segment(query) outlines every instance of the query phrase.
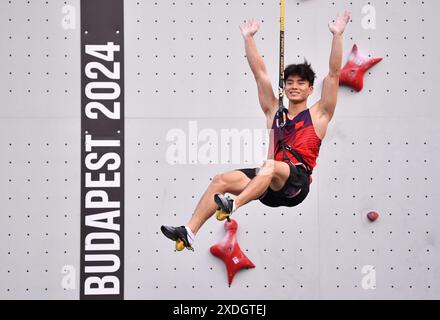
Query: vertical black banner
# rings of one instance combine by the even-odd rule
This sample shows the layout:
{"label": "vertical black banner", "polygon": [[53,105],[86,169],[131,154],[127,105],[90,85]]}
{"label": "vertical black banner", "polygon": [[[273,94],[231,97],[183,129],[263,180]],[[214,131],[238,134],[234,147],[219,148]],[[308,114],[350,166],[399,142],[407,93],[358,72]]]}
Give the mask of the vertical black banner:
{"label": "vertical black banner", "polygon": [[81,119],[81,232],[80,299],[124,299],[124,285],[124,63],[123,0],[81,0],[81,66],[82,84]]}

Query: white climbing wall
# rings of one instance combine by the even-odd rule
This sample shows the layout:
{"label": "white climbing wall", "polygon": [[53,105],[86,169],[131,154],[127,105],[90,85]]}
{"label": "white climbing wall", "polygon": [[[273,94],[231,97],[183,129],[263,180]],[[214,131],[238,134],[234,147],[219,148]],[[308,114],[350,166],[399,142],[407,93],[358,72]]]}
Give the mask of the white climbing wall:
{"label": "white climbing wall", "polygon": [[[71,24],[62,23],[65,14],[61,10],[70,8],[62,1],[26,1],[11,0],[0,2],[0,86],[1,90],[0,119],[0,299],[78,299],[80,200],[80,82],[79,20],[75,29],[70,29]],[[69,1],[70,5],[79,9],[79,1]]]}
{"label": "white climbing wall", "polygon": [[[324,142],[309,197],[301,207],[290,209],[269,209],[257,202],[243,208],[236,216],[239,223],[238,237],[242,248],[258,268],[238,274],[232,287],[228,288],[223,264],[209,254],[209,247],[224,237],[222,224],[211,220],[197,236],[195,253],[176,254],[172,244],[159,233],[160,224],[185,224],[212,177],[217,173],[261,163],[203,164],[169,165],[166,156],[171,143],[165,139],[171,130],[180,129],[187,134],[190,145],[190,121],[196,121],[199,129],[213,129],[220,134],[221,129],[264,129],[265,122],[258,105],[256,86],[244,56],[244,47],[237,25],[250,16],[263,22],[256,39],[271,76],[272,84],[276,85],[278,57],[278,3],[266,1],[172,1],[151,3],[139,2],[127,6],[127,62],[127,116],[129,148],[127,154],[127,212],[133,213],[127,217],[127,296],[133,298],[238,298],[242,299],[345,298],[438,298],[439,262],[437,244],[439,219],[433,202],[439,195],[433,185],[438,178],[438,133],[434,132],[439,112],[433,103],[438,81],[435,75],[439,69],[433,14],[440,8],[436,1],[370,1],[372,7],[364,7],[365,3],[339,1],[286,1],[286,63],[301,62],[305,56],[313,65],[318,75],[318,85],[310,105],[319,98],[322,80],[328,70],[331,36],[326,24],[344,7],[353,13],[344,41],[344,63],[355,42],[364,54],[385,59],[366,76],[364,92],[358,93],[342,87],[337,111]],[[380,219],[372,225],[365,216],[372,209],[380,213]],[[376,29],[365,29],[374,22],[367,15],[372,13],[376,13]],[[200,147],[206,143],[201,136]]]}
{"label": "white climbing wall", "polygon": [[[223,263],[209,254],[209,248],[224,237],[223,224],[211,219],[198,234],[193,252],[174,253],[174,245],[162,236],[159,229],[162,224],[181,225],[187,222],[205,189],[216,174],[234,169],[260,166],[262,160],[256,154],[243,152],[249,145],[258,150],[265,147],[265,120],[259,106],[255,82],[246,61],[243,42],[238,26],[247,18],[254,17],[262,22],[256,41],[275,88],[278,74],[279,1],[184,0],[180,1],[127,0],[125,4],[125,282],[124,294],[126,299],[340,299],[440,299],[439,216],[434,202],[438,198],[440,136],[437,130],[440,112],[435,103],[440,69],[436,17],[440,4],[434,0],[356,2],[335,0],[286,1],[286,63],[310,61],[318,76],[315,94],[309,99],[310,106],[320,98],[322,80],[328,70],[331,38],[327,25],[340,10],[349,9],[353,16],[344,37],[344,64],[354,43],[366,55],[383,58],[382,62],[367,72],[362,93],[341,87],[337,111],[322,146],[309,196],[300,207],[271,209],[255,202],[240,209],[234,217],[239,222],[238,237],[241,248],[256,265],[255,269],[238,272],[230,289]],[[2,101],[0,109],[0,299],[75,299],[79,298],[80,208],[80,119],[81,106],[80,31],[80,1],[9,0],[0,2],[0,84]],[[221,137],[226,129],[242,132],[240,157],[222,159]],[[181,164],[172,163],[172,138],[187,137]],[[76,26],[72,29],[63,24],[65,5],[76,10]],[[370,211],[377,211],[381,217],[374,223],[369,222],[365,215]],[[208,143],[219,156],[204,157]]]}

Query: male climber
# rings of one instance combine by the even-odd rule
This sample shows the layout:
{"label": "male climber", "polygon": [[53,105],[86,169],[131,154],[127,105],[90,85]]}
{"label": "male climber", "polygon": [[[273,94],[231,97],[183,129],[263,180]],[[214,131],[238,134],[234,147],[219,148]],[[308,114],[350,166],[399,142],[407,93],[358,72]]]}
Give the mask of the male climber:
{"label": "male climber", "polygon": [[[191,250],[196,235],[204,223],[217,212],[218,220],[229,219],[232,213],[249,202],[257,199],[269,207],[294,207],[303,202],[308,194],[312,171],[315,167],[321,144],[325,136],[328,125],[334,115],[338,93],[343,51],[343,34],[350,19],[350,13],[346,11],[342,16],[338,14],[336,20],[328,25],[333,36],[328,75],[324,78],[321,99],[311,107],[307,108],[307,101],[314,89],[315,73],[308,63],[288,65],[284,73],[284,91],[289,103],[285,125],[278,126],[277,119],[279,103],[274,93],[264,62],[258,51],[253,37],[259,29],[259,25],[253,18],[240,27],[244,40],[247,59],[257,84],[259,101],[267,121],[267,128],[273,130],[274,138],[270,142],[268,159],[260,168],[239,170],[223,173],[215,176],[200,200],[189,222],[183,227],[162,226],[161,230],[166,237],[176,242],[176,247],[179,252],[185,248]],[[235,199],[225,196],[225,192],[234,195]]]}

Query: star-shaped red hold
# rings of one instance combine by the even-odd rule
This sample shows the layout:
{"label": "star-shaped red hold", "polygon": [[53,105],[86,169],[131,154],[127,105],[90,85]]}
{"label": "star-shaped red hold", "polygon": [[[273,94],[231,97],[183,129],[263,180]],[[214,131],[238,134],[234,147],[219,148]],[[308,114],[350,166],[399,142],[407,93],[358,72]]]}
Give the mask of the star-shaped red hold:
{"label": "star-shaped red hold", "polygon": [[371,58],[363,56],[360,52],[356,44],[355,44],[350,55],[349,60],[342,70],[340,77],[340,84],[349,86],[359,92],[363,89],[363,80],[365,72],[381,61],[382,61],[382,58]]}
{"label": "star-shaped red hold", "polygon": [[255,268],[255,266],[246,256],[241,250],[236,238],[236,233],[238,228],[238,224],[234,219],[229,222],[225,222],[224,226],[226,233],[226,235],[222,241],[218,244],[214,245],[210,248],[210,252],[215,256],[222,260],[225,264],[227,269],[229,286],[231,286],[232,281],[236,273],[240,270],[244,268],[248,269],[251,268]]}

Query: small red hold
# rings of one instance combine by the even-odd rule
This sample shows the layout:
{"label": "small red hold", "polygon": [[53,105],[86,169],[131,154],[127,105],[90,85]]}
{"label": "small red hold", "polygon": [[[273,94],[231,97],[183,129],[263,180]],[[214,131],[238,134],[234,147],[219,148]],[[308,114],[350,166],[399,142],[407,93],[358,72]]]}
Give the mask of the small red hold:
{"label": "small red hold", "polygon": [[244,268],[248,269],[251,268],[255,268],[255,266],[246,256],[241,250],[236,238],[236,234],[238,226],[238,224],[234,219],[229,222],[225,222],[224,229],[225,227],[226,235],[222,241],[218,244],[214,245],[210,248],[210,252],[215,256],[222,260],[225,264],[227,269],[229,286],[230,286],[235,275],[238,271]]}
{"label": "small red hold", "polygon": [[373,222],[377,220],[379,218],[379,214],[377,212],[373,211],[371,213],[370,211],[367,215],[368,219]]}
{"label": "small red hold", "polygon": [[346,85],[354,89],[359,92],[363,89],[364,80],[364,76],[367,71],[382,60],[382,58],[371,58],[363,56],[360,52],[356,44],[355,44],[350,55],[349,60],[341,71],[340,80],[340,85]]}

